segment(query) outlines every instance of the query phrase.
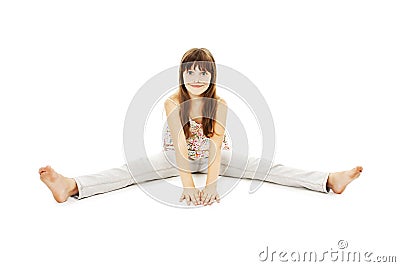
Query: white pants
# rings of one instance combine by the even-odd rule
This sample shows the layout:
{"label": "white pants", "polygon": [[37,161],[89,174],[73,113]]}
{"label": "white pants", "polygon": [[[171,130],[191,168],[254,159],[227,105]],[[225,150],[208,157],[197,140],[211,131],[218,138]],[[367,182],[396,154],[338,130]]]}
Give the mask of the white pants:
{"label": "white pants", "polygon": [[[149,165],[143,164],[143,159],[138,159],[129,163],[130,169],[135,168],[135,173],[140,173],[140,177],[133,178],[128,169],[128,163],[119,167],[106,170],[93,174],[79,176],[74,178],[78,188],[78,194],[72,197],[79,199],[119,189],[134,184],[138,181],[138,183],[177,176],[179,176],[179,172],[176,167],[175,150],[161,152],[149,158],[153,166],[153,168],[143,167]],[[320,192],[328,193],[330,190],[327,186],[327,181],[329,173],[316,171],[306,171],[285,166],[281,164],[273,164],[270,169],[265,181],[288,186],[301,187]],[[253,178],[255,171],[259,172],[260,158],[250,157],[244,157],[235,161],[230,158],[231,152],[227,150],[221,150],[221,160],[220,175],[229,177],[257,179]],[[190,170],[194,173],[207,173],[208,158],[203,158],[190,161]],[[239,166],[244,166],[237,161],[248,161],[245,170]],[[266,172],[269,168],[265,168]]]}

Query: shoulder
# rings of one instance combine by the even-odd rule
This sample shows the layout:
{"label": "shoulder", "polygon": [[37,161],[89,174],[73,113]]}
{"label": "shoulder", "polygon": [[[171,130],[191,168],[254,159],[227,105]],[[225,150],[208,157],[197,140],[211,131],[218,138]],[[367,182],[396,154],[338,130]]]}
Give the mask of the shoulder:
{"label": "shoulder", "polygon": [[167,107],[179,107],[179,99],[177,93],[175,93],[173,94],[169,96],[168,96],[164,103],[164,106]]}
{"label": "shoulder", "polygon": [[177,102],[179,101],[178,92],[176,92],[172,94],[167,98],[169,98]]}
{"label": "shoulder", "polygon": [[227,114],[228,109],[226,101],[222,98],[217,96],[216,98],[218,103],[217,107],[216,116],[214,127],[214,133],[217,133],[211,137],[211,139],[216,140],[218,140],[218,142],[222,143],[223,135],[225,131],[225,127]]}
{"label": "shoulder", "polygon": [[218,102],[223,104],[226,105],[227,105],[227,102],[225,101],[226,100],[221,97],[217,96],[217,100]]}
{"label": "shoulder", "polygon": [[226,101],[222,98],[217,96],[216,98],[217,100],[216,116],[217,121],[221,122],[225,122],[228,110],[228,106]]}
{"label": "shoulder", "polygon": [[215,95],[215,99],[219,102],[217,103],[221,103],[226,104],[225,98],[224,100],[221,96],[217,95]]}
{"label": "shoulder", "polygon": [[222,106],[223,107],[227,108],[228,105],[226,101],[221,97],[217,96],[216,99],[217,99],[218,107]]}

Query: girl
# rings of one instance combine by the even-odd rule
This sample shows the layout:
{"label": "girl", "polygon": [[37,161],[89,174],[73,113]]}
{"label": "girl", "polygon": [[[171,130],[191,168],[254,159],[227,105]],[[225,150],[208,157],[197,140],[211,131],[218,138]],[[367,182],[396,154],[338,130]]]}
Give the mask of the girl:
{"label": "girl", "polygon": [[[256,170],[260,159],[256,158],[245,158],[241,160],[249,160],[245,170],[238,168],[239,164],[229,161],[230,146],[227,141],[224,125],[226,121],[227,102],[216,94],[216,66],[212,54],[205,48],[192,48],[184,54],[181,61],[179,75],[179,89],[165,100],[164,106],[167,116],[168,127],[164,135],[164,152],[152,157],[153,168],[148,170],[142,170],[144,175],[135,181],[143,182],[153,180],[157,177],[156,172],[161,173],[161,179],[180,175],[183,187],[183,192],[179,201],[186,200],[187,205],[210,205],[221,200],[217,191],[217,179],[219,175],[242,178],[247,178],[251,172]],[[107,170],[94,174],[68,178],[56,172],[49,166],[39,168],[40,179],[48,186],[57,202],[63,202],[72,196],[78,199],[118,189],[134,184],[135,180],[130,175],[127,164],[120,167]],[[276,164],[271,167],[266,181],[289,186],[302,187],[321,192],[328,193],[331,189],[335,193],[341,194],[348,184],[359,176],[363,168],[359,166],[347,171],[330,173],[315,171],[307,171],[291,168],[280,164]],[[192,177],[193,172],[207,173],[206,186],[201,191],[195,187]],[[135,168],[141,168],[140,159],[132,163]]]}

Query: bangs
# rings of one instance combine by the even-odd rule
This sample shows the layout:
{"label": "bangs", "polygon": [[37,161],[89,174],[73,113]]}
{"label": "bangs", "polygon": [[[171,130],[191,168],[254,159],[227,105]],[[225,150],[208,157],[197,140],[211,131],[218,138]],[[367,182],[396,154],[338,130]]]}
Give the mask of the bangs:
{"label": "bangs", "polygon": [[214,70],[214,60],[212,56],[207,54],[206,52],[200,49],[192,49],[194,50],[190,50],[190,52],[185,55],[182,61],[182,71],[186,71],[193,68],[194,70],[197,66],[198,67],[200,71],[204,71],[213,72]]}
{"label": "bangs", "polygon": [[194,70],[195,69],[198,67],[200,71],[214,72],[213,71],[213,62],[207,61],[192,61],[188,62],[182,63],[182,70],[185,71],[192,69]]}

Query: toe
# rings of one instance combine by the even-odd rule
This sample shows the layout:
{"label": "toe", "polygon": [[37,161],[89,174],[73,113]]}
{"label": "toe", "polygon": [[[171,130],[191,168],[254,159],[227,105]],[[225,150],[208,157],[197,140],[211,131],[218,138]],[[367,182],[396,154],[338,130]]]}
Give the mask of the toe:
{"label": "toe", "polygon": [[355,173],[359,173],[362,172],[363,168],[360,166],[358,166],[353,169],[353,170]]}
{"label": "toe", "polygon": [[50,167],[49,165],[45,167],[45,171],[48,171],[49,172],[53,170],[51,166]]}

